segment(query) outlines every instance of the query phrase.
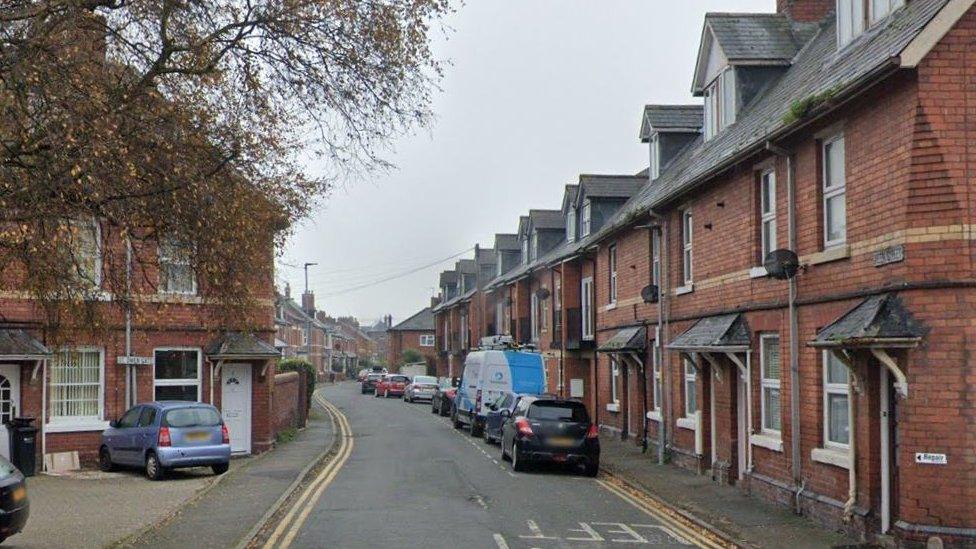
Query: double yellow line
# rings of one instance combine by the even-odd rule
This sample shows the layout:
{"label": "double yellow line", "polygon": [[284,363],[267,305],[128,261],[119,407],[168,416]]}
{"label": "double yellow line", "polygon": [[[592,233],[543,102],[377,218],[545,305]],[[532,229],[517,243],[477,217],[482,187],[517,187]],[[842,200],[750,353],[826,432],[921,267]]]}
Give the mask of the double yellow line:
{"label": "double yellow line", "polygon": [[326,489],[331,483],[351,454],[354,446],[351,428],[347,419],[337,408],[316,394],[314,400],[327,411],[331,416],[339,438],[339,446],[335,456],[303,492],[263,545],[263,549],[271,549],[276,547],[282,549],[288,548],[298,534],[309,515]]}
{"label": "double yellow line", "polygon": [[626,501],[641,511],[658,521],[663,526],[687,542],[700,547],[712,549],[724,549],[737,547],[737,545],[714,534],[707,529],[694,523],[665,505],[643,494],[611,476],[597,481],[602,487]]}

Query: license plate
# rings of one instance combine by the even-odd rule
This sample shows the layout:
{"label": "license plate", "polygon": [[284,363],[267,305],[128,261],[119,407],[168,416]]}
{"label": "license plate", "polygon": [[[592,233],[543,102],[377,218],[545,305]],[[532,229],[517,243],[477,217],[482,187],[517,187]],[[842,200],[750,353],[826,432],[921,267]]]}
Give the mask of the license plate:
{"label": "license plate", "polygon": [[554,437],[549,439],[549,443],[554,446],[561,447],[566,447],[571,446],[575,444],[575,440],[571,438],[567,437]]}
{"label": "license plate", "polygon": [[558,454],[554,456],[553,455],[553,460],[560,463],[564,462],[567,460],[567,456],[564,454]]}
{"label": "license plate", "polygon": [[15,489],[12,494],[12,501],[16,503],[21,501],[26,498],[26,491],[25,487],[21,486]]}
{"label": "license plate", "polygon": [[188,441],[204,441],[210,439],[210,433],[206,432],[190,432],[185,435],[185,439]]}

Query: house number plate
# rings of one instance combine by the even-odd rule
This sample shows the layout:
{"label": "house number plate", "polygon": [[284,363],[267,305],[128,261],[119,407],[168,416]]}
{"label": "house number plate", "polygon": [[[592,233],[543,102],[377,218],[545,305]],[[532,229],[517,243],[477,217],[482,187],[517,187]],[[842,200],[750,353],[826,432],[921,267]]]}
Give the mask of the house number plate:
{"label": "house number plate", "polygon": [[947,464],[947,454],[927,453],[915,453],[915,462],[918,464],[943,465]]}

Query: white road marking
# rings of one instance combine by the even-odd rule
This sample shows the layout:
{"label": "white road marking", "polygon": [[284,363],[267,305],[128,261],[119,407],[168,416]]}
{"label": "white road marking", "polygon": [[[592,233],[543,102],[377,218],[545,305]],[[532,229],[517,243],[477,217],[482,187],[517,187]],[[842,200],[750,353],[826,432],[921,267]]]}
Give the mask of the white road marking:
{"label": "white road marking", "polygon": [[553,540],[560,539],[557,537],[549,536],[545,536],[535,521],[531,520],[526,521],[528,528],[533,535],[520,535],[519,537],[523,539],[542,539]]}
{"label": "white road marking", "polygon": [[[575,532],[588,534],[588,537],[567,537],[566,540],[571,541],[598,542],[606,541],[599,533],[586,523],[579,521],[580,529],[569,529],[569,532]],[[596,524],[604,524],[602,523],[593,523]]]}
{"label": "white road marking", "polygon": [[510,549],[505,539],[501,534],[495,533],[493,537],[498,549]]}
{"label": "white road marking", "polygon": [[593,523],[597,525],[616,526],[620,530],[608,530],[607,534],[625,534],[631,537],[624,539],[611,538],[611,541],[618,543],[649,543],[647,539],[642,536],[637,532],[627,525],[623,523],[611,523]]}
{"label": "white road marking", "polygon": [[660,525],[632,524],[631,526],[638,528],[658,529],[675,540],[679,543],[687,545],[695,545],[684,537],[674,531],[666,526]]}

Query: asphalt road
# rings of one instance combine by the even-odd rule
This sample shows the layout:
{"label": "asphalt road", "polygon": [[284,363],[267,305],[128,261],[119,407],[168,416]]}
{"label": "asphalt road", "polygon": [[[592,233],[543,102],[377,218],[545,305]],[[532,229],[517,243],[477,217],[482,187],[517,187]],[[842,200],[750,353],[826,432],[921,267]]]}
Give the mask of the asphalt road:
{"label": "asphalt road", "polygon": [[407,404],[398,399],[379,399],[360,394],[358,384],[347,383],[327,388],[323,396],[343,412],[350,424],[355,444],[348,460],[313,508],[291,545],[298,547],[454,547],[499,549],[575,547],[686,546],[673,531],[593,479],[555,468],[539,468],[526,473],[513,473],[509,463],[501,461],[500,450],[451,427],[449,420],[432,414],[428,404]]}

